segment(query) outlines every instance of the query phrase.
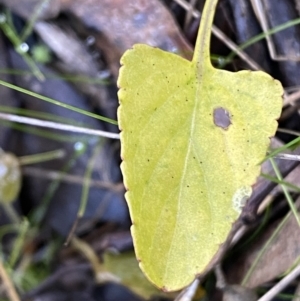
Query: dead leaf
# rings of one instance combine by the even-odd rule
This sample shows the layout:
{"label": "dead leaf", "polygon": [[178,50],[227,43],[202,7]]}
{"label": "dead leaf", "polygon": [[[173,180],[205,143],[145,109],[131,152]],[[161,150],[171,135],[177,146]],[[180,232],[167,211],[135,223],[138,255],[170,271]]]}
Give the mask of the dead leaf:
{"label": "dead leaf", "polygon": [[89,0],[85,1],[77,0],[73,0],[67,2],[63,9],[77,17],[87,28],[92,29],[95,33],[97,46],[102,49],[114,75],[118,75],[119,60],[123,52],[137,43],[145,43],[149,45],[163,49],[167,51],[177,53],[186,58],[191,58],[192,54],[192,49],[183,37],[178,27],[173,18],[167,9],[160,1],[154,0],[139,0],[135,1],[117,0]]}
{"label": "dead leaf", "polygon": [[[245,285],[250,288],[253,288],[272,280],[291,268],[292,266],[300,255],[300,244],[299,246],[300,229],[294,216],[291,215],[282,229],[270,245],[262,256],[253,272]],[[273,233],[280,222],[280,220],[272,223],[256,241],[251,245],[237,258],[231,262],[227,275],[228,282],[233,283],[240,283],[252,265],[265,244]],[[300,203],[300,199],[298,199],[296,204],[299,209]]]}

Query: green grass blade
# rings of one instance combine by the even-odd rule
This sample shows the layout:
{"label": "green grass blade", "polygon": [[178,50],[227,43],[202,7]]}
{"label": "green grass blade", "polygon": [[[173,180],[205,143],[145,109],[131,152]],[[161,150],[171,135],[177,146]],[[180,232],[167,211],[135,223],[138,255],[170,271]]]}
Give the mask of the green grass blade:
{"label": "green grass blade", "polygon": [[42,100],[53,104],[59,106],[76,112],[90,117],[110,123],[115,125],[119,124],[115,120],[96,114],[83,110],[74,106],[70,105],[64,103],[45,96],[36,93],[29,90],[24,89],[12,84],[0,80],[0,85],[10,88],[14,90],[31,96]]}

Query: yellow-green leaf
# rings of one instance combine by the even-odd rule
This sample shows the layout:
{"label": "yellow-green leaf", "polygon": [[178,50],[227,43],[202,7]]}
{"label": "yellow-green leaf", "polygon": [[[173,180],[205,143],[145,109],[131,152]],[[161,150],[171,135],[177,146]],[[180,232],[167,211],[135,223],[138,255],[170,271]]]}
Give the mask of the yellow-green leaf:
{"label": "yellow-green leaf", "polygon": [[21,172],[19,164],[18,158],[11,153],[5,153],[0,147],[0,203],[9,203],[14,201],[18,195],[21,187]]}
{"label": "yellow-green leaf", "polygon": [[136,45],[125,53],[121,60],[122,66],[118,83],[120,88],[119,95],[120,106],[118,112],[121,135],[121,154],[123,161],[121,166],[127,191],[126,196],[133,225],[131,229],[136,253],[141,268],[151,282],[167,291],[178,290],[190,284],[194,278],[205,270],[230,232],[233,223],[238,217],[242,206],[251,193],[253,185],[260,171],[259,162],[263,160],[269,144],[269,137],[273,136],[277,127],[276,121],[281,111],[283,90],[281,84],[265,73],[245,71],[234,73],[215,69],[211,64],[209,51],[211,26],[217,0],[207,1],[204,8],[193,60],[190,62],[176,55],[144,45]]}
{"label": "yellow-green leaf", "polygon": [[106,271],[112,273],[120,282],[122,284],[134,292],[138,295],[148,300],[151,296],[164,295],[148,281],[140,270],[137,262],[133,252],[127,252],[119,254],[105,253],[103,256],[103,261],[104,259],[103,267]]}

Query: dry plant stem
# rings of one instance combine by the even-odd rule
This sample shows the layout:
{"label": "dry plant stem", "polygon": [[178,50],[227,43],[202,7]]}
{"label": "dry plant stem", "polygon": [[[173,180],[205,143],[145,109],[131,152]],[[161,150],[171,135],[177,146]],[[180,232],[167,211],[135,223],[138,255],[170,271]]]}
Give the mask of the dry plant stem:
{"label": "dry plant stem", "polygon": [[[292,301],[300,301],[300,282],[299,282],[296,289],[294,293],[294,299],[293,297]],[[300,5],[300,2],[299,3]]]}
{"label": "dry plant stem", "polygon": [[273,158],[277,159],[290,160],[296,161],[300,161],[300,155],[286,154],[278,154]]}
{"label": "dry plant stem", "polygon": [[[49,170],[42,169],[33,167],[25,167],[21,169],[24,175],[26,175],[41,178],[52,180],[59,180],[63,182],[80,185],[83,185],[84,181],[84,178],[79,176],[64,173],[59,171]],[[120,182],[120,184],[115,184],[113,183],[96,180],[91,180],[90,185],[90,187],[104,188],[116,191],[120,191],[119,192],[123,190],[123,186]]]}
{"label": "dry plant stem", "polygon": [[[300,217],[296,207],[295,206],[293,201],[286,186],[284,185],[280,185],[282,189],[288,203],[292,212],[294,215],[299,226],[300,228]],[[278,180],[282,181],[283,179],[283,178],[273,158],[269,158],[271,163]]]}
{"label": "dry plant stem", "polygon": [[20,224],[21,222],[20,218],[13,206],[12,203],[8,203],[2,202],[2,206],[12,223],[16,224]]}
{"label": "dry plant stem", "polygon": [[257,301],[270,301],[279,293],[286,287],[294,280],[300,275],[300,265],[298,265],[291,273],[286,276],[280,281],[271,289],[262,297]]}
{"label": "dry plant stem", "polygon": [[188,10],[187,11],[184,23],[184,29],[187,30],[193,16],[193,13],[195,9],[195,6],[197,2],[197,0],[191,0],[189,6]]}
{"label": "dry plant stem", "polygon": [[22,299],[20,299],[16,290],[5,268],[3,264],[3,262],[0,258],[0,277],[5,288],[9,299],[11,301],[19,301]]}
{"label": "dry plant stem", "polygon": [[78,251],[88,260],[91,265],[95,275],[96,280],[98,283],[113,282],[117,283],[120,282],[120,279],[114,275],[110,273],[103,270],[102,265],[97,255],[91,246],[84,241],[76,237],[72,237],[71,242],[72,246]]}
{"label": "dry plant stem", "polygon": [[231,248],[237,244],[245,234],[248,230],[249,227],[245,225],[243,225],[235,234],[232,239],[230,244],[230,248]]}
{"label": "dry plant stem", "polygon": [[119,139],[119,134],[115,133],[112,133],[104,131],[80,127],[76,126],[59,123],[48,121],[32,118],[26,117],[10,114],[4,113],[0,113],[0,119],[9,121],[36,126],[55,129],[64,131],[68,131],[78,133],[91,135],[104,137],[114,139]]}
{"label": "dry plant stem", "polygon": [[284,101],[283,106],[284,107],[288,105],[292,105],[293,107],[295,104],[295,100],[296,102],[299,98],[300,100],[300,90],[298,91],[297,91],[291,94],[284,97]]}
{"label": "dry plant stem", "polygon": [[286,133],[292,135],[300,137],[300,132],[287,129],[282,128],[278,128],[277,131],[282,133]]}
{"label": "dry plant stem", "polygon": [[270,55],[273,60],[280,61],[286,61],[288,60],[299,61],[300,59],[298,56],[292,56],[278,55],[276,52],[274,44],[270,35],[266,33],[270,30],[269,29],[268,22],[266,17],[266,13],[261,0],[250,0],[251,3],[254,11],[260,24],[262,29],[266,36],[266,39]]}
{"label": "dry plant stem", "polygon": [[[220,40],[230,49],[232,50],[254,70],[263,70],[262,68],[243,51],[239,49],[237,45],[231,40],[219,29],[215,26],[213,25],[212,29],[212,33]],[[173,0],[177,3],[182,7],[187,10],[191,10],[191,5],[184,0]],[[193,16],[196,18],[200,18],[201,14],[198,10],[193,10]]]}
{"label": "dry plant stem", "polygon": [[24,156],[19,157],[19,164],[21,165],[25,165],[34,164],[51,160],[64,158],[66,154],[65,150],[61,149],[56,150],[52,151],[37,154]]}

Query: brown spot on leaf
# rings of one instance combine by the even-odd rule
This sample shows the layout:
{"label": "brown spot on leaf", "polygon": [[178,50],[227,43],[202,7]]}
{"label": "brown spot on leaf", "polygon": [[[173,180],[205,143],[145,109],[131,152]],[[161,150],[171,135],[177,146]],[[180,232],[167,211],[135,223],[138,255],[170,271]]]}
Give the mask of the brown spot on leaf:
{"label": "brown spot on leaf", "polygon": [[214,123],[217,126],[223,128],[221,129],[227,130],[228,128],[231,124],[231,117],[229,112],[225,109],[221,107],[214,109],[213,115]]}

